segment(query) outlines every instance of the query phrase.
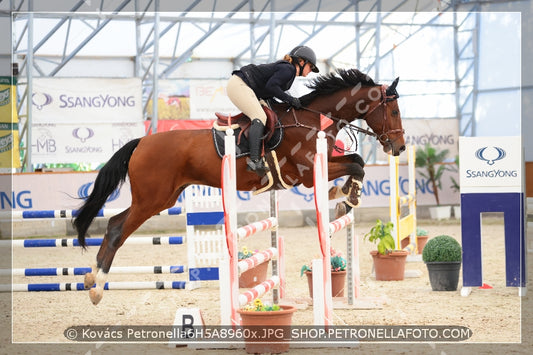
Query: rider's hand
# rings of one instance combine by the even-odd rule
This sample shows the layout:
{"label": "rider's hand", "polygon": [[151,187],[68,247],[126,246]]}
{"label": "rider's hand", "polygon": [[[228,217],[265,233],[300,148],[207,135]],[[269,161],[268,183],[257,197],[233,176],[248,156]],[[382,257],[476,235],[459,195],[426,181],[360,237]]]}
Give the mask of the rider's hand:
{"label": "rider's hand", "polygon": [[291,97],[289,100],[289,104],[296,109],[300,109],[302,108],[302,104],[301,104],[299,99],[295,97]]}

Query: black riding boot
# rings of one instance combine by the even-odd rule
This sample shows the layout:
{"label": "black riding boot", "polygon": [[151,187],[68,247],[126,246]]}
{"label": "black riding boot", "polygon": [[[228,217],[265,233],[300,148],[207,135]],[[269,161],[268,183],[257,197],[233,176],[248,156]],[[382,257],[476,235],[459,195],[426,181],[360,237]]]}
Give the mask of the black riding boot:
{"label": "black riding boot", "polygon": [[264,161],[261,156],[261,141],[264,134],[264,124],[258,119],[253,119],[249,131],[250,160],[247,161],[248,166],[248,170],[256,172],[260,177],[263,177],[269,169],[265,165]]}

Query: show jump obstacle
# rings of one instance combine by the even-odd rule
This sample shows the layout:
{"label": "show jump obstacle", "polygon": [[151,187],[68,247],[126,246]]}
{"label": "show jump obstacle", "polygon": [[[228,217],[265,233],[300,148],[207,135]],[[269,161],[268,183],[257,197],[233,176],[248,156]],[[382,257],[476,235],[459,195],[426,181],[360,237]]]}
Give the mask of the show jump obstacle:
{"label": "show jump obstacle", "polygon": [[[189,281],[187,285],[187,289],[195,289],[201,287],[201,281],[219,280],[219,262],[223,254],[225,236],[224,227],[224,213],[222,207],[222,199],[220,189],[202,185],[192,185],[186,188],[185,194],[186,227],[187,233],[187,253],[189,272]],[[209,230],[205,229],[209,226]]]}
{"label": "show jump obstacle", "polygon": [[[201,286],[200,281],[218,280],[218,264],[221,257],[225,238],[224,227],[224,216],[219,189],[214,189],[206,186],[192,185],[185,190],[186,208],[187,236],[172,236],[150,237],[134,236],[126,240],[125,245],[178,245],[187,243],[187,265],[135,266],[111,267],[110,274],[175,274],[188,273],[188,281],[108,282],[105,286],[105,290],[122,289],[193,289]],[[27,276],[62,276],[83,275],[91,271],[91,267],[72,267],[40,267],[28,268],[0,269],[0,275]],[[62,239],[43,239],[11,240],[0,241],[0,247],[27,248],[49,248],[80,247],[79,240],[64,238]],[[83,283],[57,282],[59,283],[39,283],[4,285],[0,285],[0,292],[11,291],[76,291],[85,289]],[[77,210],[48,210],[46,211],[17,211],[13,213],[16,218],[71,218],[79,214]],[[159,215],[177,215],[183,212],[180,206],[162,211]],[[86,246],[100,246],[103,238],[86,238]],[[103,217],[117,214],[122,210],[102,209],[97,216]],[[218,229],[207,231],[203,227],[200,232],[197,227],[219,226]],[[216,207],[220,211],[211,211]]]}
{"label": "show jump obstacle", "polygon": [[331,272],[330,237],[336,232],[346,229],[347,247],[347,304],[354,307],[347,308],[376,308],[380,300],[364,300],[364,304],[359,292],[360,278],[358,246],[358,242],[354,232],[354,220],[353,209],[347,214],[329,223],[328,181],[327,142],[324,132],[319,131],[317,141],[317,151],[314,162],[314,186],[315,204],[317,215],[317,224],[321,254],[322,258],[313,260],[313,299],[314,325],[333,325],[333,298],[331,292]]}
{"label": "show jump obstacle", "polygon": [[[241,325],[237,310],[241,307],[271,290],[273,291],[273,303],[277,303],[279,298],[284,298],[284,283],[283,240],[277,233],[278,219],[278,212],[277,191],[271,192],[270,207],[270,217],[237,229],[237,217],[236,204],[237,192],[236,187],[235,148],[233,130],[229,129],[225,138],[225,155],[222,161],[222,197],[224,209],[226,241],[226,250],[220,264],[220,281],[221,325]],[[256,254],[250,258],[238,262],[238,243],[240,239],[247,238],[259,232],[271,230],[271,248]],[[272,277],[243,293],[239,294],[239,287],[238,283],[239,273],[250,269],[267,260],[272,260]],[[273,258],[278,257],[277,263]]]}
{"label": "show jump obstacle", "polygon": [[[44,218],[48,219],[67,218],[77,217],[79,213],[79,210],[37,210],[35,211],[18,211],[2,212],[0,215],[1,218],[26,219],[31,219]],[[100,209],[96,217],[111,217],[122,212],[124,209]],[[181,207],[175,207],[161,211],[158,215],[180,215],[182,211]]]}
{"label": "show jump obstacle", "polygon": [[[0,269],[0,275],[7,275],[32,277],[45,276],[62,276],[83,275],[91,271],[91,267],[37,267],[29,268]],[[0,292],[31,292],[54,291],[81,291],[85,290],[83,282],[59,282],[55,283],[0,284]],[[79,246],[78,239],[30,239],[26,240],[6,240],[0,242],[0,247],[27,248],[70,248]],[[185,281],[146,281],[140,282],[128,281],[126,282],[109,282],[105,284],[104,290],[162,289],[183,289],[187,286]],[[163,265],[159,266],[135,266],[111,267],[110,274],[179,274],[188,272],[188,267],[184,265]],[[181,236],[172,236],[168,237],[133,237],[126,240],[125,245],[179,245],[184,243],[185,238]],[[103,238],[87,238],[87,246],[99,246]]]}
{"label": "show jump obstacle", "polygon": [[[393,223],[394,227],[392,232],[394,237],[397,249],[400,247],[402,238],[409,238],[409,244],[403,249],[414,255],[417,251],[416,225],[417,227],[416,208],[416,172],[415,168],[416,154],[416,147],[412,145],[407,146],[408,168],[408,195],[401,195],[399,172],[399,156],[389,156],[390,196],[389,206],[390,208],[390,219]],[[408,207],[408,214],[402,217],[401,212],[402,206]]]}
{"label": "show jump obstacle", "polygon": [[313,275],[313,301],[314,321],[315,325],[333,325],[333,306],[331,284],[331,269],[329,223],[329,206],[327,193],[328,189],[327,145],[324,131],[319,131],[317,141],[317,150],[314,161],[314,184],[315,204],[317,215],[317,220],[318,234],[322,259],[314,259],[312,263]]}
{"label": "show jump obstacle", "polygon": [[463,287],[460,293],[464,296],[469,296],[472,287],[483,286],[481,241],[482,237],[482,230],[480,220],[482,212],[503,212],[504,216],[506,280],[507,287],[518,287],[519,295],[524,296],[526,292],[526,272],[525,223],[526,219],[524,189],[525,183],[523,149],[521,137],[459,137],[460,168],[461,212],[461,224],[463,259]]}

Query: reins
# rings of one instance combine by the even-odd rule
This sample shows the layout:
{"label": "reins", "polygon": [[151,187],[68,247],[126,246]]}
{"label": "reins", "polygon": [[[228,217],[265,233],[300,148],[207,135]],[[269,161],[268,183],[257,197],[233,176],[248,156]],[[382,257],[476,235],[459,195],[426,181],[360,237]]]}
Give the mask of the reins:
{"label": "reins", "polygon": [[[311,112],[324,116],[337,122],[345,123],[344,124],[344,126],[339,128],[342,128],[349,127],[350,130],[353,131],[366,134],[367,135],[378,138],[377,134],[371,131],[357,126],[353,124],[352,123],[334,116],[328,115],[320,111],[305,107],[302,107],[302,109]],[[366,115],[364,114],[360,117],[354,118],[354,120],[357,119],[362,119]],[[298,123],[295,112],[294,108],[293,111],[293,115]],[[300,124],[300,126],[304,126],[306,125]],[[312,128],[315,129],[315,127]],[[307,126],[310,127],[312,126]]]}
{"label": "reins", "polygon": [[[345,120],[308,107],[302,107],[301,109],[320,115],[322,115],[330,119],[339,123],[343,123],[343,127],[338,127],[339,129],[346,128],[350,131],[349,135],[355,142],[357,150],[357,138],[355,133],[362,133],[369,136],[374,137],[382,143],[392,145],[392,142],[388,135],[395,133],[404,133],[404,129],[393,129],[385,132],[385,121],[387,120],[386,111],[384,109],[383,120],[383,133],[379,134],[379,135],[372,131],[357,126],[352,123]],[[352,121],[356,119],[364,119],[364,117],[369,115],[382,105],[386,106],[387,102],[395,100],[398,96],[394,95],[387,96],[386,92],[387,86],[382,84],[381,88],[382,96],[381,102],[369,111],[364,113],[359,117],[354,118]],[[286,128],[291,127],[301,127],[313,130],[317,130],[316,127],[304,124],[299,121],[294,108],[292,110],[294,120],[294,124],[282,125]],[[343,151],[345,150],[335,146],[333,147],[338,151]]]}

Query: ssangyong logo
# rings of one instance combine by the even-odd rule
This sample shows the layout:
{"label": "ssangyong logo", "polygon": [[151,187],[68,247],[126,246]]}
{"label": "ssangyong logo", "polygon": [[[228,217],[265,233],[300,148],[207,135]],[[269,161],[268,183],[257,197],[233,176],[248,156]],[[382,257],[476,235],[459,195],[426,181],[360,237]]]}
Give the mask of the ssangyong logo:
{"label": "ssangyong logo", "polygon": [[85,127],[77,127],[79,128],[75,128],[72,132],[73,137],[77,138],[78,139],[83,143],[84,143],[89,139],[94,136],[94,132],[91,128]]}
{"label": "ssangyong logo", "polygon": [[488,147],[484,147],[479,149],[478,149],[475,154],[476,158],[480,159],[478,160],[486,161],[488,165],[492,165],[497,161],[503,159],[506,155],[506,151],[499,147],[491,147],[494,149],[492,149],[487,152]]}
{"label": "ssangyong logo", "polygon": [[33,105],[37,107],[38,110],[42,110],[43,107],[52,103],[53,100],[51,95],[44,93],[37,92],[32,95],[32,101]]}
{"label": "ssangyong logo", "polygon": [[[518,170],[510,170],[494,168],[488,169],[482,169],[478,170],[466,169],[466,178],[511,178],[518,177]],[[505,158],[507,154],[505,150],[499,147],[485,147],[478,149],[475,153],[475,157],[480,160],[485,162],[492,167],[496,162]]]}
{"label": "ssangyong logo", "polygon": [[[90,194],[89,190],[90,190],[93,184],[93,181],[89,183],[83,184],[78,190],[78,197],[83,199],[87,199]],[[120,195],[120,193],[119,189],[115,189],[109,197],[106,202],[110,202],[117,199]]]}

